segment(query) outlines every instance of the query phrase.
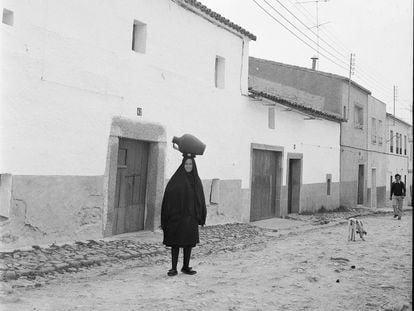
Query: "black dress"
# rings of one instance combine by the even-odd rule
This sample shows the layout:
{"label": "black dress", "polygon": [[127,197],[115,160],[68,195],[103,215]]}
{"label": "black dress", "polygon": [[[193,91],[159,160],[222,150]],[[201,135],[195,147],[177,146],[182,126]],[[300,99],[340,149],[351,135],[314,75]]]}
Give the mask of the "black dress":
{"label": "black dress", "polygon": [[194,159],[191,158],[193,162],[193,169],[189,174],[184,170],[184,163],[189,158],[185,156],[182,163],[168,183],[164,194],[161,213],[161,224],[164,234],[163,243],[168,246],[175,247],[194,247],[199,241],[199,234],[198,225],[205,225],[206,213],[206,208],[204,194],[202,184],[198,174]]}

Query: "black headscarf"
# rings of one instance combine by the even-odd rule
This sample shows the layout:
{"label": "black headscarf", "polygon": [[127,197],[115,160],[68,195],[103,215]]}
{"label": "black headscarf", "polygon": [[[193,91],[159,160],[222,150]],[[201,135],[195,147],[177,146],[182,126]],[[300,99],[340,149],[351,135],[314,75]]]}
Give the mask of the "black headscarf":
{"label": "black headscarf", "polygon": [[[164,230],[168,222],[171,219],[185,215],[188,211],[188,194],[190,190],[189,187],[193,188],[195,195],[195,215],[199,225],[204,225],[206,218],[206,207],[203,187],[198,172],[194,157],[186,155],[183,155],[183,159],[181,164],[173,175],[169,181],[165,190],[162,204],[161,217],[161,225]],[[187,173],[184,166],[187,159],[192,159],[193,167],[191,172]]]}

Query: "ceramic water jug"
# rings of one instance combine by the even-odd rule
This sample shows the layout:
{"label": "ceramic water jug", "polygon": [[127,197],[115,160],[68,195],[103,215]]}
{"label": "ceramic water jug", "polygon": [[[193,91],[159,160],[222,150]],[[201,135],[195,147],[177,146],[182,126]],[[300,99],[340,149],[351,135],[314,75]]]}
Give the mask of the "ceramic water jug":
{"label": "ceramic water jug", "polygon": [[206,145],[199,140],[199,139],[194,136],[190,134],[184,134],[183,136],[179,137],[174,136],[172,141],[173,143],[173,147],[178,150],[182,153],[184,154],[199,155],[203,155]]}

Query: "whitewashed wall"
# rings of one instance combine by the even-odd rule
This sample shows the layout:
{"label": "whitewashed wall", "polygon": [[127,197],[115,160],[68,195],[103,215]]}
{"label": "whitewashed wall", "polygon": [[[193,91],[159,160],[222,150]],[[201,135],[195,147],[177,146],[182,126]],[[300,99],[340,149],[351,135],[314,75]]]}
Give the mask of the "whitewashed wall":
{"label": "whitewashed wall", "polygon": [[[111,116],[121,115],[138,121],[155,122],[167,127],[167,142],[174,136],[188,132],[197,136],[207,144],[206,154],[198,159],[202,178],[242,179],[244,187],[249,187],[251,142],[285,146],[287,152],[304,152],[304,183],[323,182],[327,173],[333,173],[333,182],[338,181],[339,151],[339,124],[328,121],[304,121],[304,116],[276,110],[276,130],[267,129],[267,108],[250,101],[240,93],[246,93],[248,42],[198,16],[167,0],[145,1],[122,1],[116,5],[113,1],[5,1],[3,6],[15,12],[14,26],[2,25],[2,146],[4,150],[0,170],[11,174],[52,175],[100,175],[104,173]],[[131,50],[132,27],[134,18],[148,24],[147,47],[145,55]],[[225,89],[214,88],[214,63],[216,54],[226,58]],[[167,160],[167,177],[172,174],[180,161],[181,154],[169,148]],[[136,116],[136,107],[143,108],[143,117]]]}
{"label": "whitewashed wall", "polygon": [[[121,116],[138,122],[155,123],[165,127],[168,143],[174,137],[190,132],[207,144],[205,155],[197,158],[201,179],[241,180],[241,188],[250,189],[251,160],[250,155],[251,143],[264,144],[284,147],[283,185],[286,184],[286,152],[303,153],[303,184],[321,184],[326,182],[326,174],[332,174],[332,183],[339,183],[339,123],[323,120],[304,120],[308,116],[292,111],[287,111],[281,106],[276,107],[276,129],[268,129],[268,108],[261,102],[251,100],[247,95],[248,62],[249,40],[226,30],[168,0],[131,0],[118,2],[107,0],[65,0],[59,1],[43,0],[21,1],[3,0],[3,7],[14,11],[14,26],[1,24],[1,142],[0,174],[51,176],[96,176],[100,178],[84,181],[93,184],[96,193],[100,192],[101,177],[105,174],[111,121],[114,116]],[[27,207],[28,212],[36,216],[35,222],[46,232],[62,233],[55,230],[63,223],[75,223],[72,228],[62,228],[66,232],[76,231],[76,222],[67,221],[71,215],[49,228],[47,219],[51,217],[50,205],[47,201],[47,189],[43,189],[41,201]],[[147,44],[145,55],[132,51],[132,30],[134,19],[147,24]],[[243,211],[239,210],[239,202],[233,203],[231,220],[249,220],[249,205],[248,192],[244,191],[240,200]],[[173,149],[170,143],[167,148],[165,179],[172,175],[181,161],[181,154]],[[215,55],[225,57],[225,87],[221,89],[214,86]],[[106,216],[98,214],[93,217],[90,231],[80,231],[78,238],[91,232],[99,236],[100,224]],[[75,205],[70,199],[58,208],[53,204],[54,213],[71,212],[72,205],[82,207],[83,197],[79,197]],[[102,202],[93,201],[77,214],[79,219],[91,208],[97,207],[101,211]],[[25,187],[30,187],[31,178],[21,181]],[[143,116],[136,116],[137,107],[142,108]],[[37,193],[31,193],[30,200],[35,201]],[[86,197],[89,186],[84,186]],[[73,186],[81,184],[74,179]],[[54,203],[60,199],[56,193]],[[80,189],[73,187],[74,194]],[[27,193],[21,190],[20,196]]]}
{"label": "whitewashed wall", "polygon": [[[238,149],[222,148],[223,141],[229,141],[238,130],[232,127],[240,116],[241,90],[246,93],[248,42],[244,44],[244,71],[241,70],[243,40],[235,35],[186,10],[167,0],[145,1],[124,1],[117,3],[110,1],[39,1],[4,1],[4,7],[14,11],[15,21],[13,27],[1,24],[3,41],[2,50],[2,146],[7,147],[1,162],[1,171],[16,174],[51,175],[100,175],[104,173],[111,116],[121,115],[139,121],[156,122],[166,127],[169,142],[173,136],[189,132],[197,136],[207,144],[206,161],[213,153],[220,152],[220,160],[200,169],[207,177],[220,175],[224,178],[237,178],[241,170],[224,169],[238,155]],[[132,27],[134,18],[148,24],[147,51],[144,55],[131,50]],[[226,58],[226,87],[221,89],[214,88],[214,64],[216,54]],[[181,156],[172,150],[167,165],[167,175],[172,174]],[[136,116],[136,107],[143,108],[143,117]]]}
{"label": "whitewashed wall", "polygon": [[[290,152],[297,153],[303,153],[303,184],[320,183],[326,182],[326,174],[332,174],[332,182],[339,182],[339,134],[340,124],[335,122],[324,120],[304,120],[310,116],[293,111],[286,111],[285,107],[277,105],[275,115],[275,129],[268,129],[268,117],[267,113],[268,109],[262,102],[252,101],[246,104],[245,110],[246,122],[249,126],[244,126],[244,136],[247,137],[247,141],[258,143],[285,147],[285,152],[284,161],[286,162],[286,153]],[[243,163],[250,162],[250,156],[248,152],[243,152]],[[286,185],[286,163],[283,164],[283,184]],[[248,176],[243,174],[243,180],[248,180]],[[246,144],[244,148],[246,149],[251,147]]]}

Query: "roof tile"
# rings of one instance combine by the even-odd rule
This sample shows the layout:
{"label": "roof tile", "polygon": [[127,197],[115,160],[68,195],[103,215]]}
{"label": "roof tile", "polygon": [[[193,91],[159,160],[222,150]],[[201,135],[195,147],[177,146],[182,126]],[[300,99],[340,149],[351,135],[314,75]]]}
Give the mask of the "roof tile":
{"label": "roof tile", "polygon": [[253,95],[262,97],[285,106],[299,110],[311,115],[332,121],[339,122],[343,122],[347,120],[334,114],[315,109],[311,107],[307,107],[302,105],[286,99],[278,96],[261,91],[255,90],[250,87],[249,92]]}
{"label": "roof tile", "polygon": [[200,2],[195,0],[179,0],[178,2],[180,1],[192,6],[193,7],[199,10],[205,14],[211,17],[229,27],[244,35],[250,39],[254,41],[256,41],[257,37],[256,36],[240,26],[232,22],[228,19],[219,14],[212,10],[207,7]]}

